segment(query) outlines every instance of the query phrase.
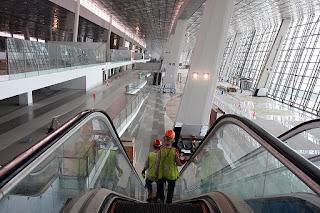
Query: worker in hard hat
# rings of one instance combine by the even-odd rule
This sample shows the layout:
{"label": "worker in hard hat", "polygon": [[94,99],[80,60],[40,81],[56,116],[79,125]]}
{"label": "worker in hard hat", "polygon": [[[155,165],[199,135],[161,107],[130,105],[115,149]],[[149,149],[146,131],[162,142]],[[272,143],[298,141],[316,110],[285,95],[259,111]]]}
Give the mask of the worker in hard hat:
{"label": "worker in hard hat", "polygon": [[155,174],[155,180],[157,183],[157,191],[156,202],[159,197],[161,203],[163,203],[165,198],[164,193],[164,184],[168,181],[168,189],[166,203],[172,203],[172,200],[175,186],[175,182],[179,175],[178,166],[182,166],[187,160],[187,159],[180,160],[180,156],[179,152],[176,148],[172,147],[172,144],[175,140],[175,132],[172,130],[166,130],[164,138],[164,144],[157,153],[156,159]]}
{"label": "worker in hard hat", "polygon": [[[105,149],[101,149],[98,151],[99,155],[99,161],[104,164],[100,174],[100,183],[102,188],[106,188],[111,190],[115,190],[119,180],[123,173],[123,171],[119,166],[117,155],[118,147],[113,144],[112,141],[111,137],[105,135],[104,142],[107,148]],[[116,171],[117,169],[118,173],[117,175]],[[107,157],[107,159],[104,158]]]}
{"label": "worker in hard hat", "polygon": [[92,128],[89,124],[84,124],[80,129],[79,134],[80,132],[80,140],[75,143],[73,147],[72,151],[66,152],[66,154],[65,158],[67,159],[71,159],[74,161],[73,166],[73,174],[77,176],[81,176],[81,177],[89,175],[89,174],[92,169],[94,165],[96,153],[96,145],[94,140],[93,139]]}
{"label": "worker in hard hat", "polygon": [[146,185],[145,185],[148,190],[148,196],[147,201],[150,202],[151,202],[153,196],[152,189],[152,182],[154,182],[155,175],[154,170],[156,159],[156,152],[160,150],[160,148],[162,145],[162,141],[157,139],[153,143],[154,152],[150,152],[145,161],[144,168],[142,172],[142,175],[144,179],[145,177],[145,172],[147,171]]}

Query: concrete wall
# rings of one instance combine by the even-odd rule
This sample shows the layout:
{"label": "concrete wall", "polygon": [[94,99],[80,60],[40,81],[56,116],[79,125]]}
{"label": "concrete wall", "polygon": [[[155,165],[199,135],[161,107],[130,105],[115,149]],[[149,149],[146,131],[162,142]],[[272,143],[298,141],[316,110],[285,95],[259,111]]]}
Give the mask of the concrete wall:
{"label": "concrete wall", "polygon": [[135,69],[140,70],[160,70],[161,66],[161,63],[137,63],[135,67]]}

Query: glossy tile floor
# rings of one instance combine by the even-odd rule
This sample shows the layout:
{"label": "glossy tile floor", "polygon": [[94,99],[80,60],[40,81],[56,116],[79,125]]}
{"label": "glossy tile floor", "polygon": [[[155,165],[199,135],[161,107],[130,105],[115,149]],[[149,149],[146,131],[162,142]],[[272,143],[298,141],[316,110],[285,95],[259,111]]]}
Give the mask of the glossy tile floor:
{"label": "glossy tile floor", "polygon": [[[301,123],[314,119],[319,119],[319,117],[281,103],[266,97],[253,97],[250,91],[243,91],[242,94],[239,90],[236,92],[222,93],[222,89],[217,89],[215,93],[213,102],[227,113],[236,114],[245,117],[254,122],[275,136],[278,136]],[[320,154],[320,130],[313,130],[294,138],[288,141],[288,145],[299,153],[309,155],[311,156]],[[218,88],[225,88],[232,85],[226,83],[218,82]]]}

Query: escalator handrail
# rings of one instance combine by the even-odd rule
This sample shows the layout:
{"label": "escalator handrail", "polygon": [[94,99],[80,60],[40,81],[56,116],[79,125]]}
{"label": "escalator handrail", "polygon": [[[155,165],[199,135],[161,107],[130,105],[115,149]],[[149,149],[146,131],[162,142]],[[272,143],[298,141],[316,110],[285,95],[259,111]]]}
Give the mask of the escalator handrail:
{"label": "escalator handrail", "polygon": [[320,128],[320,119],[315,119],[313,120],[307,121],[300,124],[296,126],[285,132],[279,136],[278,137],[280,140],[285,142],[287,140],[294,136],[299,134],[304,131],[310,130],[311,129]]}
{"label": "escalator handrail", "polygon": [[[16,157],[4,166],[0,168],[0,189],[5,185],[28,165],[32,162],[43,153],[49,149],[65,135],[74,128],[81,122],[87,118],[90,115],[94,113],[102,113],[109,122],[112,128],[110,131],[113,130],[118,140],[120,145],[122,146],[122,150],[126,153],[124,148],[117,133],[112,121],[106,112],[102,110],[94,109],[90,109],[81,112],[68,121],[57,129],[45,137],[28,149]],[[130,162],[129,157],[125,153],[125,157],[131,168],[134,172],[137,178],[142,186],[144,185],[138,175],[134,167]]]}
{"label": "escalator handrail", "polygon": [[186,169],[200,152],[203,148],[210,140],[214,135],[217,130],[221,127],[227,124],[234,124],[239,126],[245,130],[249,134],[254,138],[269,152],[275,157],[298,177],[307,185],[319,195],[320,195],[320,173],[318,168],[312,163],[297,153],[277,138],[273,136],[255,123],[243,117],[231,114],[227,114],[220,117],[216,121],[207,133],[200,145],[190,158],[186,164],[180,172],[180,177]]}
{"label": "escalator handrail", "polygon": [[[311,120],[300,124],[296,126],[277,137],[280,140],[285,143],[287,142],[284,140],[287,140],[301,133],[301,132],[316,128],[320,128],[320,119],[314,119],[316,120]],[[238,162],[243,162],[247,160],[249,158],[255,156],[264,151],[264,147],[260,147],[245,155],[238,160]],[[315,159],[316,158],[310,157],[312,158],[308,158],[308,160],[314,163]]]}

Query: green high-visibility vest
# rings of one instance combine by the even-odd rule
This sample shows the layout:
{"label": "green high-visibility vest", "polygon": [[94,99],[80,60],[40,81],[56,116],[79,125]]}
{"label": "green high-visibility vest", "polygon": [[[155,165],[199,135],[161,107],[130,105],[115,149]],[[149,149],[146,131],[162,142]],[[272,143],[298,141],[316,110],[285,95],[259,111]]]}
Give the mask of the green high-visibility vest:
{"label": "green high-visibility vest", "polygon": [[[114,150],[110,150],[109,156],[108,157],[101,171],[100,175],[103,176],[114,176],[116,173],[116,169],[115,158],[116,152]],[[98,153],[99,153],[99,157],[103,159],[106,154],[107,154],[107,150],[99,150]]]}
{"label": "green high-visibility vest", "polygon": [[73,167],[73,171],[76,175],[80,176],[87,175],[89,174],[86,174],[87,163],[89,164],[88,167],[89,173],[93,167],[94,161],[94,157],[93,152],[92,143],[83,142],[79,142],[75,144],[75,157],[78,159],[74,159]]}
{"label": "green high-visibility vest", "polygon": [[176,155],[176,149],[172,147],[172,148],[161,147],[160,150],[160,151],[161,156],[160,161],[158,179],[166,178],[170,180],[175,180],[179,177],[179,173],[178,168],[175,161]]}
{"label": "green high-visibility vest", "polygon": [[221,175],[218,173],[217,175],[216,173],[222,168],[222,166],[220,162],[220,160],[224,158],[223,155],[223,151],[219,149],[213,149],[206,151],[206,152],[199,166],[201,169],[199,173],[199,177],[203,180],[206,180],[207,178],[213,176],[211,175],[216,174],[214,177],[211,178],[221,178]]}
{"label": "green high-visibility vest", "polygon": [[149,155],[149,166],[147,170],[147,175],[150,177],[154,178],[155,176],[155,172],[154,167],[155,169],[156,156],[156,152],[150,152]]}

